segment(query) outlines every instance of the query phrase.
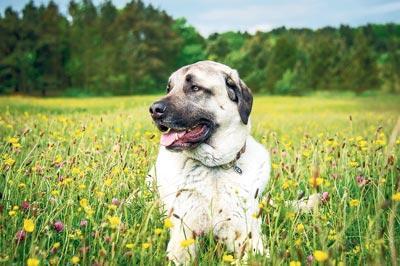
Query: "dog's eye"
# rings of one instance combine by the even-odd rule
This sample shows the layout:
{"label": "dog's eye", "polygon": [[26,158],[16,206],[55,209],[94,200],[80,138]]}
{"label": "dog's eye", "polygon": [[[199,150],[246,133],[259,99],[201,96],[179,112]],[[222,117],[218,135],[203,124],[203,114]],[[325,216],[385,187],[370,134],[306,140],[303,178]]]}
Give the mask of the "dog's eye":
{"label": "dog's eye", "polygon": [[201,89],[197,86],[194,85],[191,87],[192,91],[198,91]]}
{"label": "dog's eye", "polygon": [[169,93],[171,89],[170,86],[171,85],[167,85],[166,89],[167,95]]}

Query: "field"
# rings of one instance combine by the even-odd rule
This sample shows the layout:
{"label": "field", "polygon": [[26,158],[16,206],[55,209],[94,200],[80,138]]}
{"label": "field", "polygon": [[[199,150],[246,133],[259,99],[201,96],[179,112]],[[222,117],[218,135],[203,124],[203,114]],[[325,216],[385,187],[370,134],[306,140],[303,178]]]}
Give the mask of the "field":
{"label": "field", "polygon": [[[0,265],[100,265],[168,265],[165,252],[170,224],[159,210],[160,203],[155,192],[146,186],[145,177],[157,154],[159,134],[151,123],[147,109],[157,96],[78,99],[43,99],[19,97],[0,97],[0,168]],[[400,263],[400,138],[399,134],[400,96],[358,97],[277,97],[257,96],[252,115],[253,135],[272,152],[272,175],[260,206],[260,216],[253,218],[263,220],[263,232],[271,257],[249,256],[249,265],[303,265],[321,263],[329,265],[358,265],[362,264],[393,265]],[[242,264],[210,236],[194,240],[200,243],[199,257],[193,262],[198,265]],[[309,195],[316,192],[324,193],[323,203],[310,214],[298,213],[283,204],[285,200],[297,199],[300,194]],[[267,198],[273,198],[274,206],[267,204]]]}

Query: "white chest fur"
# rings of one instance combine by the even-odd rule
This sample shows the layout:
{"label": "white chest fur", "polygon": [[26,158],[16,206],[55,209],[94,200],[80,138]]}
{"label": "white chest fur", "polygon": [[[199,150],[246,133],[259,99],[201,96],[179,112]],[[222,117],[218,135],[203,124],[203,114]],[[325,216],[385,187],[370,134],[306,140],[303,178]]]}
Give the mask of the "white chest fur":
{"label": "white chest fur", "polygon": [[251,136],[246,139],[246,150],[236,163],[241,170],[240,174],[232,168],[226,169],[219,167],[208,167],[197,161],[189,158],[182,153],[171,152],[161,146],[156,165],[156,178],[159,194],[167,214],[171,216],[175,225],[171,231],[171,238],[168,248],[168,256],[177,263],[187,262],[188,256],[195,252],[195,247],[189,247],[187,253],[180,245],[180,241],[194,237],[199,234],[212,232],[218,238],[225,242],[228,248],[236,252],[242,252],[246,249],[252,248],[259,252],[263,251],[260,229],[260,222],[252,216],[258,209],[258,197],[263,191],[269,179],[270,165],[269,155],[263,146],[256,142]]}

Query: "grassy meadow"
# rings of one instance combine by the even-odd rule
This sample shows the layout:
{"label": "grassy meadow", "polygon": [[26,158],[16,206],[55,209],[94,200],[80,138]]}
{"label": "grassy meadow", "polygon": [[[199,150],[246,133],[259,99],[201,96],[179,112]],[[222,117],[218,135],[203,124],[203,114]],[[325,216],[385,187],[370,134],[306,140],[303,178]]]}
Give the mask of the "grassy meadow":
{"label": "grassy meadow", "polygon": [[[168,265],[165,254],[169,227],[174,226],[159,209],[160,203],[155,192],[145,184],[145,177],[157,154],[159,135],[148,114],[148,106],[158,96],[95,98],[85,99],[0,97],[0,265]],[[260,205],[260,213],[253,218],[262,220],[265,240],[271,257],[249,256],[249,265],[355,265],[365,264],[394,265],[400,263],[400,136],[394,131],[400,115],[400,96],[349,97],[284,97],[256,96],[252,117],[252,131],[254,136],[271,151],[272,175]],[[194,264],[207,265],[243,264],[208,235],[196,240],[200,244],[199,255]],[[324,193],[322,204],[310,214],[301,214],[286,206],[283,201],[297,199],[301,194],[308,195],[316,192]],[[267,199],[273,199],[274,206],[267,204]]]}

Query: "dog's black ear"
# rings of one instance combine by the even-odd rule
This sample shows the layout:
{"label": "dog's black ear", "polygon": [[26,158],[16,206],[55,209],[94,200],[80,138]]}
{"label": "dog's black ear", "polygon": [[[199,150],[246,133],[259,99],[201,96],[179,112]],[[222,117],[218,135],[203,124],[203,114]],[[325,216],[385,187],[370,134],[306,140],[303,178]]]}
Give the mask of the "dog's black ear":
{"label": "dog's black ear", "polygon": [[240,78],[238,78],[238,82],[236,82],[229,76],[227,76],[226,79],[227,90],[228,96],[232,101],[237,102],[238,106],[239,114],[243,123],[246,124],[248,123],[249,116],[251,112],[252,108],[253,98],[251,91],[246,85]]}
{"label": "dog's black ear", "polygon": [[247,86],[241,79],[239,83],[241,93],[240,94],[240,98],[238,95],[238,104],[239,112],[241,119],[244,124],[247,124],[252,109],[253,101],[253,97],[251,91]]}

